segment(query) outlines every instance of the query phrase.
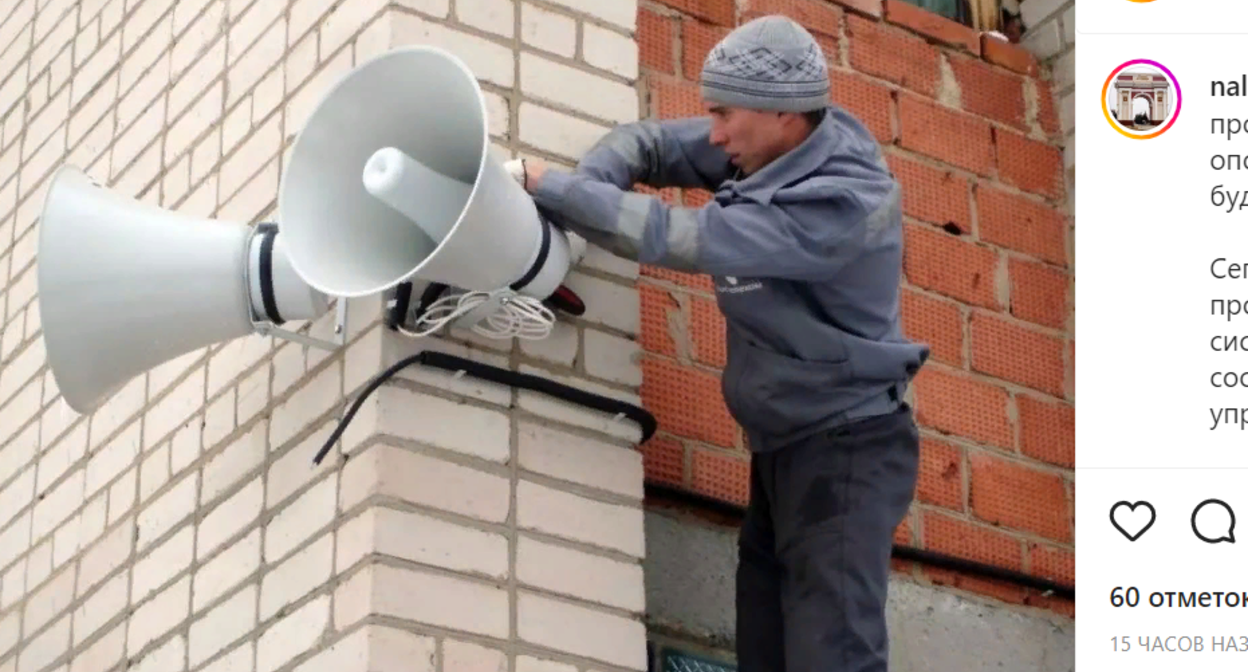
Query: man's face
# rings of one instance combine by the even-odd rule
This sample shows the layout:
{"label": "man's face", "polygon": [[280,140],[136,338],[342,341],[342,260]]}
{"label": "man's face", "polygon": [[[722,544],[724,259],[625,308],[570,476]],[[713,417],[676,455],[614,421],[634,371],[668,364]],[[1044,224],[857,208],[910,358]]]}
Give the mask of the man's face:
{"label": "man's face", "polygon": [[742,169],[746,175],[756,172],[787,151],[791,145],[793,119],[789,119],[792,115],[707,104],[707,110],[712,121],[710,142],[728,153],[733,164]]}

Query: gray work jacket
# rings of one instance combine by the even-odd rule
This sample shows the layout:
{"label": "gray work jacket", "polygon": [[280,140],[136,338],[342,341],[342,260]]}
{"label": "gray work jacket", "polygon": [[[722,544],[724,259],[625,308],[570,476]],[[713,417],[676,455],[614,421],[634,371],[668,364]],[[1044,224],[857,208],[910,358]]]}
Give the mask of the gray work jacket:
{"label": "gray work jacket", "polygon": [[[634,122],[612,128],[582,159],[575,173],[547,170],[533,196],[545,217],[615,254],[650,265],[712,275],[718,304],[727,322],[727,359],[721,389],[728,409],[746,431],[752,451],[769,451],[849,421],[896,410],[910,380],[929,357],[929,347],[903,337],[899,317],[899,290],[903,252],[900,188],[868,128],[839,107],[831,105],[821,123],[802,144],[743,180],[724,152],[709,143],[710,118]],[[630,191],[638,182],[655,187],[707,188],[714,199],[700,208],[668,206],[655,196]]]}

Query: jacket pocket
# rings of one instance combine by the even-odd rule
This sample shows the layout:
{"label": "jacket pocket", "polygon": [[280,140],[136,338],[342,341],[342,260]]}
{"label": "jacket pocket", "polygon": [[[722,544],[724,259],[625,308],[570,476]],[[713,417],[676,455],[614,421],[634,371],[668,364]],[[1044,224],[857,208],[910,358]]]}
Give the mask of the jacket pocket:
{"label": "jacket pocket", "polygon": [[770,435],[781,436],[806,428],[841,410],[852,401],[856,392],[852,387],[852,365],[848,359],[837,361],[798,359],[751,345],[745,345],[739,371],[733,372],[731,387],[732,401],[727,402],[742,425]]}

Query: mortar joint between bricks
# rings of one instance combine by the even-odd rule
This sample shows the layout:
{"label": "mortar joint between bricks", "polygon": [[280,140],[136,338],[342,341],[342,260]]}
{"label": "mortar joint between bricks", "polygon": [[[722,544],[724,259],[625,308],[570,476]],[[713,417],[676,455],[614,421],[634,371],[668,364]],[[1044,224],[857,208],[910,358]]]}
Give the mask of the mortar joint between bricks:
{"label": "mortar joint between bricks", "polygon": [[[636,80],[594,66],[583,60],[577,60],[575,56],[570,58],[559,54],[541,51],[526,44],[521,44],[519,51],[523,54],[528,54],[568,68],[577,70],[586,74],[618,84],[633,86]],[[640,71],[637,76],[638,80],[642,75]],[[611,124],[617,123],[612,120]]]}
{"label": "mortar joint between bricks", "polygon": [[638,10],[643,9],[662,16],[681,16],[681,12],[677,9],[659,0],[638,0]]}
{"label": "mortar joint between bricks", "polygon": [[[357,518],[374,510],[383,509],[387,511],[434,519],[477,531],[505,536],[509,530],[507,521],[494,522],[424,504],[410,502],[392,495],[374,494],[358,502],[354,503],[339,516],[338,527],[348,525]],[[339,576],[349,573],[355,565],[337,569]],[[364,557],[383,557],[383,553],[372,551]]]}

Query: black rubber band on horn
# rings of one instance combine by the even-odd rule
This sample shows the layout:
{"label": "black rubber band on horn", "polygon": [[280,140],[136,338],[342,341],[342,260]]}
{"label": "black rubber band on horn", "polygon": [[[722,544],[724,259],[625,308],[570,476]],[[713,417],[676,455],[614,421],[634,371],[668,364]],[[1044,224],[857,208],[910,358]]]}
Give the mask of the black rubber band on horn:
{"label": "black rubber band on horn", "polygon": [[272,260],[272,251],[278,231],[276,225],[272,223],[260,223],[258,227],[259,233],[262,237],[259,252],[259,278],[261,297],[267,320],[276,325],[281,325],[285,322],[278,310],[273,283]]}
{"label": "black rubber band on horn", "polygon": [[551,228],[552,224],[539,217],[539,221],[542,231],[542,238],[538,256],[534,263],[522,277],[510,286],[511,291],[519,291],[529,284],[539,274],[547,260],[549,253],[551,241]]}

